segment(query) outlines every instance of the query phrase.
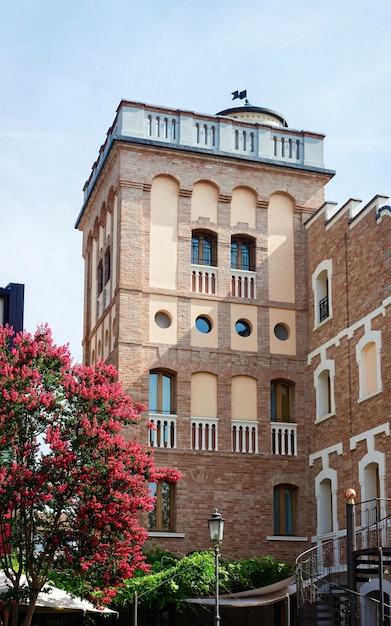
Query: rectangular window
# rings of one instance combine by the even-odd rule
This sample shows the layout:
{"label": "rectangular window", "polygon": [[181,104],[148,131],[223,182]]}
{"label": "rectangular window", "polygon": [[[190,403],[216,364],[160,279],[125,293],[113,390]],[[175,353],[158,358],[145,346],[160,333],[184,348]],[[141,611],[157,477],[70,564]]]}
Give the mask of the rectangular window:
{"label": "rectangular window", "polygon": [[203,252],[202,263],[200,264],[210,266],[212,265],[212,247],[210,239],[204,238],[203,243]]}
{"label": "rectangular window", "polygon": [[250,269],[250,246],[246,243],[242,243],[242,270],[249,271]]}
{"label": "rectangular window", "polygon": [[292,392],[293,386],[283,382],[277,381],[271,381],[271,421],[289,422],[293,421],[292,410]]}
{"label": "rectangular window", "polygon": [[201,234],[193,234],[192,240],[191,257],[191,263],[196,265],[215,266],[217,265],[217,241],[215,237]]}
{"label": "rectangular window", "polygon": [[289,485],[279,485],[274,488],[274,533],[277,535],[290,535],[295,534],[295,488]]}
{"label": "rectangular window", "polygon": [[232,241],[231,246],[231,269],[238,269],[238,243]]}
{"label": "rectangular window", "polygon": [[328,296],[326,296],[319,301],[319,321],[321,322],[329,317],[329,315]]}
{"label": "rectangular window", "polygon": [[154,508],[148,515],[148,530],[153,531],[161,531],[172,532],[174,528],[174,524],[173,521],[174,517],[173,513],[174,509],[174,494],[175,486],[173,483],[163,482],[149,484],[150,494],[156,498]]}
{"label": "rectangular window", "polygon": [[194,264],[198,265],[199,263],[199,254],[200,240],[197,238],[192,237],[192,258],[191,263]]}
{"label": "rectangular window", "polygon": [[149,378],[149,413],[168,414],[174,414],[173,393],[173,376],[170,375],[163,372],[151,372]]}
{"label": "rectangular window", "polygon": [[255,246],[254,242],[250,241],[244,241],[238,238],[239,239],[231,239],[231,269],[246,271],[255,271]]}

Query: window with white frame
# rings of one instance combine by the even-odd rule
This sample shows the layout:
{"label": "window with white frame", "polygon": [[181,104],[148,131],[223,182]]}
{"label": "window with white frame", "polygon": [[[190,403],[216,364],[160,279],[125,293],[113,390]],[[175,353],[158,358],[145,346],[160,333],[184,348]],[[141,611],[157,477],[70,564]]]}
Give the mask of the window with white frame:
{"label": "window with white frame", "polygon": [[319,264],[312,276],[312,287],[314,295],[314,322],[316,326],[332,316],[332,260],[328,259]]}
{"label": "window with white frame", "polygon": [[329,478],[325,478],[319,482],[318,503],[317,511],[318,515],[317,534],[320,535],[330,533],[333,531],[333,502],[332,483]]}
{"label": "window with white frame", "polygon": [[314,372],[314,383],[316,395],[316,419],[319,420],[335,413],[334,383],[335,371],[335,365],[333,360],[326,360],[321,362]]}
{"label": "window with white frame", "polygon": [[382,390],[381,369],[381,331],[369,331],[361,338],[356,347],[356,359],[359,370],[359,400],[362,400]]}

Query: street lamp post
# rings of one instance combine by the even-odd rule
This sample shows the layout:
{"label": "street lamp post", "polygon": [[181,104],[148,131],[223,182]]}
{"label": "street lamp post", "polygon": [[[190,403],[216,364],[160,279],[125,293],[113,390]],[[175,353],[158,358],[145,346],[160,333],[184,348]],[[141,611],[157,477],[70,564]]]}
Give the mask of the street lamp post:
{"label": "street lamp post", "polygon": [[219,626],[220,622],[219,605],[219,545],[223,539],[224,521],[220,513],[216,510],[208,520],[208,523],[210,535],[210,539],[214,542],[215,566],[215,615],[214,622],[215,626]]}

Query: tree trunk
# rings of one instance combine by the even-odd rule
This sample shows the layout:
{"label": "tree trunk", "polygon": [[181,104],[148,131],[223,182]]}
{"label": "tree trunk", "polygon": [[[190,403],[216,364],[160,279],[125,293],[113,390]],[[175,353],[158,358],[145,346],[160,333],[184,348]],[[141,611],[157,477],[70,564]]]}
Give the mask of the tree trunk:
{"label": "tree trunk", "polygon": [[17,626],[18,622],[19,604],[20,603],[16,602],[12,604],[11,613],[11,626]]}
{"label": "tree trunk", "polygon": [[33,598],[30,598],[30,602],[27,608],[27,612],[21,626],[30,626],[35,610],[37,599],[38,594],[35,594]]}

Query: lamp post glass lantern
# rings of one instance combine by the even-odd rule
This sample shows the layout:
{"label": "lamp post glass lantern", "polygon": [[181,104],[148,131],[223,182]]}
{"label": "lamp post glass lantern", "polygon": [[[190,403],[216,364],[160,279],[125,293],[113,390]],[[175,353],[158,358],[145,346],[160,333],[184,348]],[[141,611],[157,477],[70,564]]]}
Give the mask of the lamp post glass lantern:
{"label": "lamp post glass lantern", "polygon": [[221,515],[216,509],[212,516],[208,519],[208,523],[210,535],[210,539],[216,543],[220,543],[223,538],[224,524],[224,520]]}
{"label": "lamp post glass lantern", "polygon": [[219,543],[223,540],[224,520],[219,512],[216,510],[208,520],[208,523],[210,535],[210,539],[214,542],[215,568],[215,615],[214,620],[215,626],[219,626],[220,622],[219,605]]}

